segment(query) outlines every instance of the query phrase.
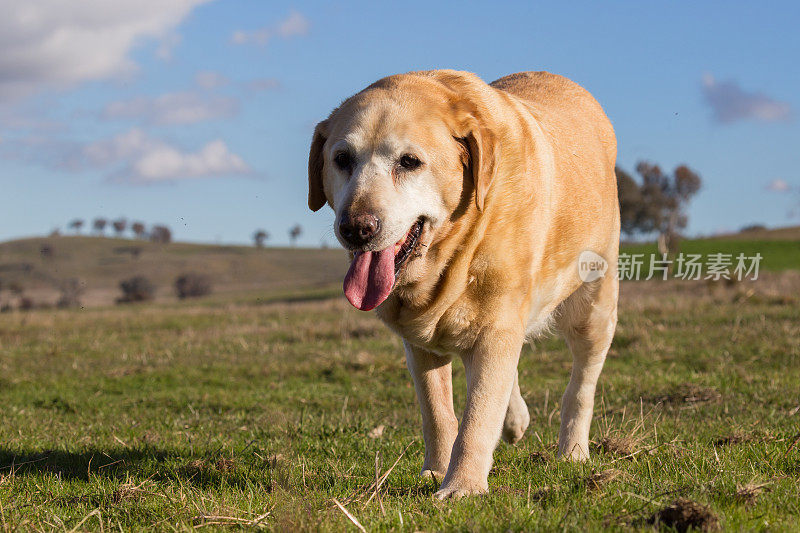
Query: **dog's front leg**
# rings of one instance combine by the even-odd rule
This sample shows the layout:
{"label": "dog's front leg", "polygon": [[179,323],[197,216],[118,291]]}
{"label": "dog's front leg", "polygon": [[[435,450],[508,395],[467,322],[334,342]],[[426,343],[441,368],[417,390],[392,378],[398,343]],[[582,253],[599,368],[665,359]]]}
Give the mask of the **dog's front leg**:
{"label": "dog's front leg", "polygon": [[453,407],[451,357],[447,356],[440,356],[413,346],[405,342],[407,365],[413,378],[422,416],[425,447],[425,458],[422,470],[422,477],[435,477],[439,482],[443,479],[448,466],[453,445],[458,429],[458,422],[455,416]]}
{"label": "dog's front leg", "polygon": [[468,387],[466,405],[460,429],[453,448],[447,473],[435,497],[442,499],[486,492],[488,488],[487,478],[492,462],[493,452],[500,437],[514,383],[523,337],[509,332],[487,332],[482,333],[472,350],[462,356],[465,366]]}

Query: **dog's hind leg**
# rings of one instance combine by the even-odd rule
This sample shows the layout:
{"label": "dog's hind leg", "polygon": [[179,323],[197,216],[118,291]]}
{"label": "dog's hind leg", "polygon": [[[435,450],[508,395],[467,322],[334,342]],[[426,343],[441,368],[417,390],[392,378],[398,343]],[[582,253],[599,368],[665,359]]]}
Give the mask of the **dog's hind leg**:
{"label": "dog's hind leg", "polygon": [[557,325],[573,355],[573,366],[570,380],[562,399],[561,410],[561,425],[559,435],[558,454],[569,459],[581,461],[589,458],[589,435],[592,418],[596,385],[613,338],[617,320],[618,281],[611,275],[599,281],[584,285],[564,302]]}
{"label": "dog's hind leg", "polygon": [[503,440],[511,444],[516,444],[524,435],[530,421],[530,417],[527,405],[521,395],[518,380],[518,372],[515,378],[513,387],[503,426],[502,435]]}

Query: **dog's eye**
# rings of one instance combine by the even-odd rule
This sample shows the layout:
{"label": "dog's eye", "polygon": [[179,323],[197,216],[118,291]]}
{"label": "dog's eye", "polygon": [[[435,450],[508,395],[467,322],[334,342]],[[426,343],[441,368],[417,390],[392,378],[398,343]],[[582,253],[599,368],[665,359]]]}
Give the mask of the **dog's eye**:
{"label": "dog's eye", "polygon": [[342,170],[346,170],[350,168],[352,162],[352,158],[348,152],[340,152],[334,156],[334,162],[338,168]]}
{"label": "dog's eye", "polygon": [[400,166],[407,170],[414,170],[420,167],[423,163],[415,156],[410,154],[406,154],[401,157],[399,162]]}

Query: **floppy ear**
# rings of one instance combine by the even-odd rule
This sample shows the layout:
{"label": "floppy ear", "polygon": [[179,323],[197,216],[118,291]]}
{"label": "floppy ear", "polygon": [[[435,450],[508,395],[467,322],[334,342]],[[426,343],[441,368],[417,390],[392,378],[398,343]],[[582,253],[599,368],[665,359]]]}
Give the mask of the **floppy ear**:
{"label": "floppy ear", "polygon": [[496,135],[478,119],[472,112],[462,117],[461,124],[462,132],[460,136],[465,142],[469,151],[469,161],[475,192],[476,205],[479,211],[483,211],[487,193],[496,174],[498,151]]}
{"label": "floppy ear", "polygon": [[317,211],[325,205],[327,201],[324,190],[323,183],[323,169],[324,165],[323,150],[324,145],[327,138],[326,134],[327,120],[319,123],[315,128],[309,155],[308,168],[308,179],[309,183],[308,198],[308,206],[313,211]]}

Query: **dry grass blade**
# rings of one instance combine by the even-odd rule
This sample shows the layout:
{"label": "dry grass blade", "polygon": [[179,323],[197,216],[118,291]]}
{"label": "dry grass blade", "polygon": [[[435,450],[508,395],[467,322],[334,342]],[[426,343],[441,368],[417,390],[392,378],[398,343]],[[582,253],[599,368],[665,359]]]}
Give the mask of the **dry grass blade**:
{"label": "dry grass blade", "polygon": [[371,485],[367,489],[364,494],[372,492],[371,496],[367,500],[364,505],[365,506],[369,504],[375,496],[383,483],[405,454],[414,441],[412,440],[401,453],[389,469],[377,480]]}
{"label": "dry grass blade", "polygon": [[788,456],[788,455],[798,442],[800,442],[800,435],[799,433],[787,449],[785,453],[784,452],[784,457]]}
{"label": "dry grass blade", "polygon": [[102,528],[102,521],[99,508],[92,511],[79,522],[71,529],[69,533],[73,533],[79,530],[79,529],[89,518],[93,516],[97,516]]}
{"label": "dry grass blade", "polygon": [[386,516],[384,505],[380,494],[378,491],[378,484],[380,475],[379,456],[378,452],[376,452],[375,461],[375,493],[377,496],[378,500],[381,510],[383,516]]}
{"label": "dry grass blade", "polygon": [[193,522],[196,528],[217,525],[238,525],[252,527],[267,527],[262,522],[271,514],[268,512],[254,519],[250,519],[226,516],[214,515],[199,515],[192,518]]}
{"label": "dry grass blade", "polygon": [[333,501],[345,515],[358,529],[364,533],[366,533],[366,529],[364,527],[355,517],[355,516],[350,513],[338,500],[334,498]]}

